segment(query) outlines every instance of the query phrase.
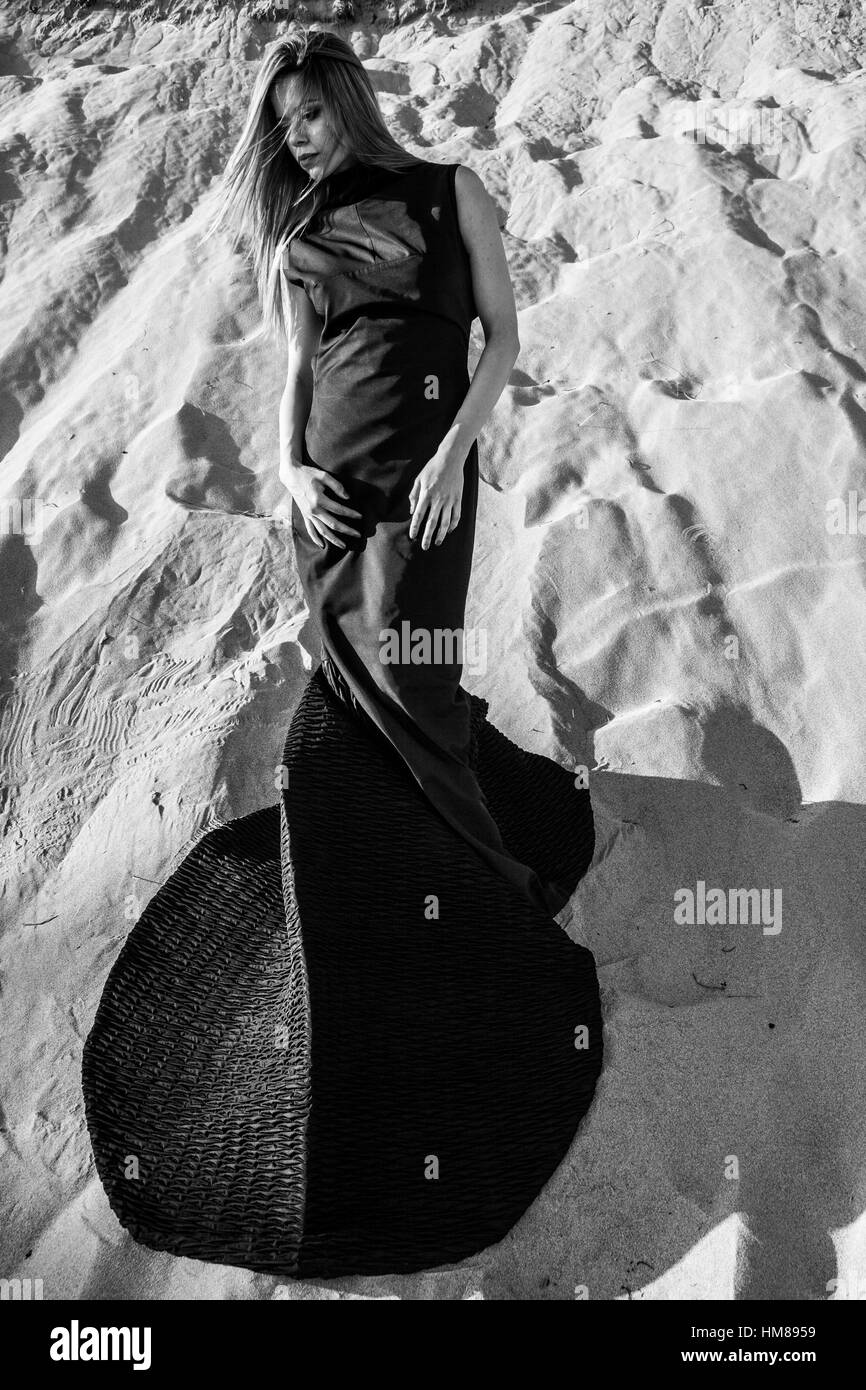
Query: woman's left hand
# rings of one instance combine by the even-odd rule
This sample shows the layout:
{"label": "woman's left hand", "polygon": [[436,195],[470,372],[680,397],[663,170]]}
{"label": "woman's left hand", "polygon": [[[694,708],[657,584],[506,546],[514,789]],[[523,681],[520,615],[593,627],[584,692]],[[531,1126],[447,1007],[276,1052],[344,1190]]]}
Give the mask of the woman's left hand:
{"label": "woman's left hand", "polygon": [[410,493],[410,506],[412,517],[409,532],[410,539],[414,540],[424,526],[421,544],[424,550],[430,549],[430,544],[441,545],[445,538],[460,522],[465,460],[459,461],[452,455],[437,452],[417,475]]}

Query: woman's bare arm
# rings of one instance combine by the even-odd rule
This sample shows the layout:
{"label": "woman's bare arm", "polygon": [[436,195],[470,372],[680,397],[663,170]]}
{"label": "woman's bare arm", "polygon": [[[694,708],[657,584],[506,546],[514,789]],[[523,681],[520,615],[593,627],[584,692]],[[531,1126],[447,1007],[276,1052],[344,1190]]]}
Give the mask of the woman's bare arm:
{"label": "woman's bare arm", "polygon": [[469,389],[436,454],[417,478],[410,498],[412,506],[411,538],[417,537],[423,525],[422,548],[441,543],[459,522],[463,467],[470,448],[490,416],[510,376],[520,350],[516,305],[495,205],[478,174],[461,164],[456,171],[455,186],[459,227],[469,257],[474,298],[486,341],[475,368]]}
{"label": "woman's bare arm", "polygon": [[472,444],[489,418],[508,380],[520,350],[516,305],[495,203],[480,178],[472,169],[462,165],[456,171],[455,187],[460,231],[469,256],[475,303],[486,343],[476,365],[469,389],[444,443],[464,460]]}
{"label": "woman's bare arm", "polygon": [[350,496],[339,480],[314,465],[304,463],[303,441],[312,402],[313,388],[312,359],[318,348],[323,324],[304,290],[286,280],[280,270],[286,312],[288,352],[286,382],[279,406],[280,461],[279,476],[301,513],[309,536],[321,548],[329,541],[341,548],[347,548],[340,534],[355,537],[360,534],[358,526],[349,523],[355,519],[360,520],[360,512],[346,505]]}
{"label": "woman's bare arm", "polygon": [[282,270],[280,274],[288,333],[287,338],[288,353],[286,382],[279,407],[280,459],[279,476],[284,483],[292,468],[303,463],[303,439],[312,401],[313,383],[312,360],[317,349],[323,323],[303,289],[288,282]]}

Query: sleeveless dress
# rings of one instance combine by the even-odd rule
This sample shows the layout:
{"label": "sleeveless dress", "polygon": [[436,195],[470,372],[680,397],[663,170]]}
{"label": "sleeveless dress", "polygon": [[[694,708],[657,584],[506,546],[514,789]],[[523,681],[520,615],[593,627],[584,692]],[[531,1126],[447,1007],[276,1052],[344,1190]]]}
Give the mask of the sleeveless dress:
{"label": "sleeveless dress", "polygon": [[342,171],[321,224],[291,249],[290,276],[302,281],[325,321],[305,445],[310,459],[340,477],[364,517],[364,537],[346,551],[315,548],[294,515],[297,562],[325,652],[294,707],[281,755],[278,802],[202,833],[179,859],[126,937],[105,982],[82,1053],[82,1091],[95,1165],[111,1208],[137,1242],[158,1251],[297,1279],[413,1272],[464,1259],[504,1239],[563,1161],[592,1099],[602,1062],[603,1028],[595,961],[550,916],[559,890],[573,892],[594,854],[591,796],[555,761],[519,749],[487,721],[487,702],[463,690],[459,663],[389,665],[379,660],[379,628],[461,626],[470,566],[477,478],[476,450],[466,460],[462,522],[439,548],[408,542],[408,489],[455,415],[467,388],[466,346],[473,309],[466,255],[457,231],[453,165],[423,164],[399,175],[365,168]]}
{"label": "sleeveless dress", "polygon": [[313,365],[313,398],[304,441],[304,459],[340,479],[363,518],[361,539],[348,538],[346,551],[330,543],[324,550],[311,540],[295,503],[291,510],[297,566],[307,602],[321,634],[325,674],[390,740],[435,808],[490,863],[537,906],[553,914],[569,899],[571,886],[557,881],[542,883],[534,870],[508,853],[469,764],[470,700],[461,683],[460,647],[452,634],[464,634],[465,608],[471,567],[478,485],[478,448],[474,442],[465,461],[461,521],[440,545],[423,551],[420,537],[409,540],[409,495],[415,478],[443,440],[469,388],[467,361],[470,327],[476,314],[469,259],[459,228],[455,190],[456,164],[420,163],[398,172],[357,162],[328,177],[326,203],[312,227],[291,242],[283,260],[286,279],[304,289],[324,325]]}

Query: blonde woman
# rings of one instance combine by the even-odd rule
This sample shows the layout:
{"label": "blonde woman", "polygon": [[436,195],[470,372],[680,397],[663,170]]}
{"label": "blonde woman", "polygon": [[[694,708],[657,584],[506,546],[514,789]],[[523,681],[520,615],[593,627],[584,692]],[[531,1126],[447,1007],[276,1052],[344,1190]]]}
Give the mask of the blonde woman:
{"label": "blonde woman", "polygon": [[[478,487],[477,437],[505,387],[519,351],[516,309],[495,206],[478,175],[462,164],[430,162],[407,153],[389,134],[363,65],[349,45],[332,33],[314,30],[275,44],[258,74],[246,128],[228,169],[223,217],[246,216],[267,319],[288,335],[287,378],[280,411],[281,477],[290,496],[296,560],[307,601],[322,636],[324,675],[365,713],[394,745],[438,812],[492,865],[543,911],[556,912],[567,895],[508,853],[468,763],[471,701],[460,683]],[[470,383],[467,367],[468,332],[477,315],[486,341]]]}
{"label": "blonde woman", "polygon": [[[163,1250],[300,1277],[405,1272],[463,1258],[504,1237],[560,1162],[590,1101],[601,1062],[601,1018],[593,958],[552,920],[587,868],[595,845],[589,794],[553,761],[520,751],[486,721],[487,703],[463,689],[460,647],[471,564],[478,482],[477,436],[498,400],[519,351],[515,305],[493,201],[470,168],[413,157],[389,135],[363,64],[340,37],[316,29],[280,40],[266,51],[254,85],[247,122],[227,169],[218,219],[245,229],[268,323],[287,343],[287,378],[280,409],[281,466],[298,570],[324,653],[294,712],[283,755],[284,782],[276,822],[266,810],[231,823],[190,853],[135,927],[110,977],[86,1054],[86,1098],[97,1163],[114,1208],[139,1240]],[[470,325],[479,316],[486,342],[470,382],[467,361]],[[120,1180],[126,1153],[138,1154],[152,1184]],[[140,1004],[141,980],[149,981],[145,1023]]]}

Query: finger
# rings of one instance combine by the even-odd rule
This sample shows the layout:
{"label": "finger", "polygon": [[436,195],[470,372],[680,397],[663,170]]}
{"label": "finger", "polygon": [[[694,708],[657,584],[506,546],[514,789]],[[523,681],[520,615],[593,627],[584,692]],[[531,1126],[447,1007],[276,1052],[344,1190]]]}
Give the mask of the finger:
{"label": "finger", "polygon": [[441,507],[441,503],[437,502],[430,507],[428,519],[422,539],[422,549],[426,550],[430,548],[433,536],[435,535],[438,525]]}
{"label": "finger", "polygon": [[322,504],[327,506],[328,510],[347,516],[360,518],[362,514],[357,509],[332,500],[330,496],[325,495],[322,499]]}
{"label": "finger", "polygon": [[322,499],[320,505],[333,514],[361,519],[363,513],[353,508],[347,507],[327,497]]}
{"label": "finger", "polygon": [[348,491],[342,483],[334,476],[322,470],[319,475],[319,480],[333,491],[339,496],[346,500],[350,500]]}
{"label": "finger", "polygon": [[[347,502],[351,501],[350,495],[345,487],[339,480],[328,474],[322,474],[319,479],[322,487]],[[351,506],[345,507],[340,503],[332,503],[328,497],[328,504],[339,508],[347,514],[360,516],[360,512]]]}
{"label": "finger", "polygon": [[441,545],[451,528],[451,507],[447,504],[443,506],[439,523],[433,543],[437,546]]}
{"label": "finger", "polygon": [[320,512],[316,518],[333,529],[356,538],[360,536],[360,528],[351,526],[335,518],[328,512]]}
{"label": "finger", "polygon": [[302,518],[306,532],[310,540],[318,545],[318,536],[313,519],[302,512]]}
{"label": "finger", "polygon": [[325,539],[342,549],[347,549],[346,544],[324,519],[320,517],[317,520],[317,525]]}
{"label": "finger", "polygon": [[425,514],[429,503],[429,499],[421,493],[418,499],[413,512],[409,530],[410,539],[415,539],[423,523]]}
{"label": "finger", "polygon": [[461,518],[461,512],[459,506],[452,510],[451,523],[450,529],[455,530],[459,525]]}

